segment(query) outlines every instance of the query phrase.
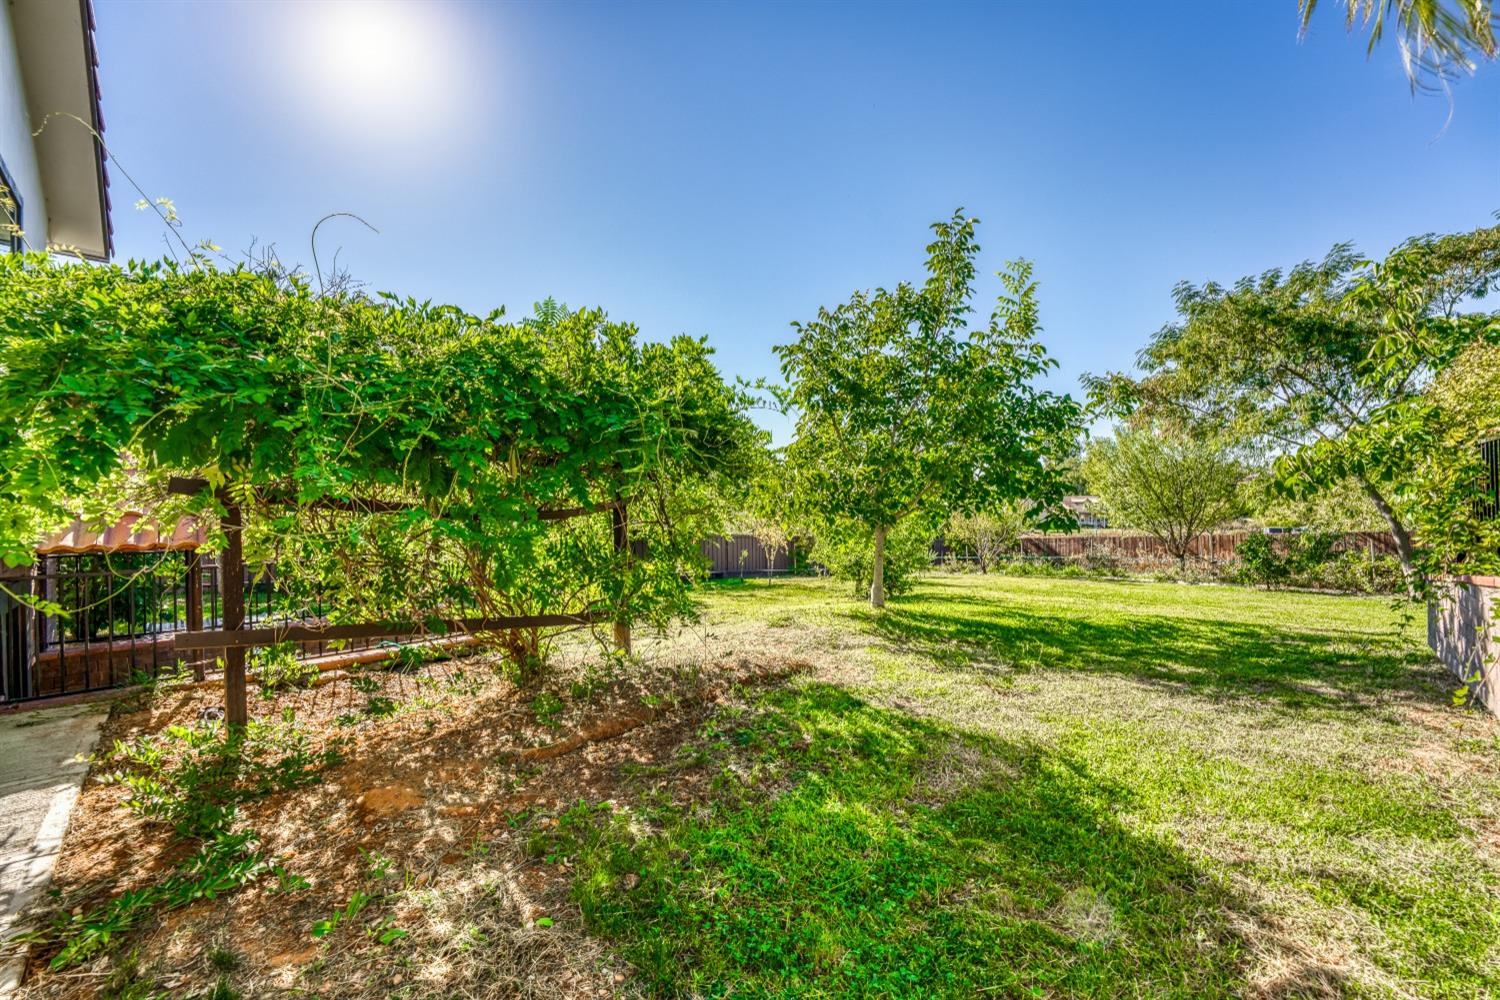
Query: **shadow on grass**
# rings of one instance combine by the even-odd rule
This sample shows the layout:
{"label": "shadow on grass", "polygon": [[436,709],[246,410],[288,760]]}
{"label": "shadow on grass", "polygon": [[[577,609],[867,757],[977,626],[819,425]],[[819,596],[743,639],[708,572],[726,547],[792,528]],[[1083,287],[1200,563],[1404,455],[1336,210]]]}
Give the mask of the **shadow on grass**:
{"label": "shadow on grass", "polygon": [[1289,622],[1284,626],[1269,627],[1219,619],[1187,618],[1112,609],[1107,620],[1038,614],[1003,602],[946,594],[939,599],[926,598],[920,606],[894,604],[878,615],[860,615],[864,625],[904,652],[925,656],[940,668],[964,671],[1051,669],[1114,674],[1212,699],[1273,701],[1288,709],[1366,710],[1371,703],[1394,698],[1441,704],[1447,696],[1425,654],[1399,646],[1388,637]]}
{"label": "shadow on grass", "polygon": [[1342,994],[1339,975],[1276,937],[1273,921],[1170,845],[1132,830],[1118,818],[1131,807],[1131,791],[1093,773],[1081,759],[1053,749],[960,733],[936,723],[868,705],[837,686],[810,685],[773,691],[751,710],[721,713],[680,756],[720,770],[710,801],[651,809],[648,795],[631,813],[585,808],[570,813],[544,851],[577,857],[576,897],[590,927],[614,940],[657,995],[734,996],[1236,996],[1245,994],[1250,952],[1274,952],[1282,978],[1270,991],[1305,996]]}

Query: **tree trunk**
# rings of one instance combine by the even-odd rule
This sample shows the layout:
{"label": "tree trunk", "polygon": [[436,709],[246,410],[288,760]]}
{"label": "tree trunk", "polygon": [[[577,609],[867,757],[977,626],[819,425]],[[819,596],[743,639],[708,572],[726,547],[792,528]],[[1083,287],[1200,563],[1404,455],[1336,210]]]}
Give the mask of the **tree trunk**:
{"label": "tree trunk", "polygon": [[1410,533],[1394,510],[1375,486],[1361,476],[1358,480],[1372,503],[1386,521],[1397,547],[1397,553],[1407,585],[1409,594],[1415,595],[1416,591],[1414,546]]}
{"label": "tree trunk", "polygon": [[885,546],[888,527],[883,525],[875,527],[874,540],[874,552],[870,598],[871,606],[877,608],[885,607],[884,569],[885,559]]}

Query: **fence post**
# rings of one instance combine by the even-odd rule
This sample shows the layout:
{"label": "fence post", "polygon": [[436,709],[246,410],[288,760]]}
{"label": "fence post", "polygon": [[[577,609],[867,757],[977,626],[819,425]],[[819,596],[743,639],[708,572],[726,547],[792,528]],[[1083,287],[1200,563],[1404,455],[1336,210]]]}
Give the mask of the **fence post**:
{"label": "fence post", "polygon": [[[222,628],[228,632],[243,629],[245,616],[244,603],[243,514],[241,508],[230,501],[225,507],[225,515],[222,525],[226,539],[225,551],[220,561],[220,585],[223,605]],[[248,721],[244,647],[237,646],[224,649],[224,680],[226,725],[232,729],[244,728]]]}
{"label": "fence post", "polygon": [[[613,535],[614,547],[617,558],[628,564],[629,552],[627,509],[624,501],[617,500],[612,512]],[[631,633],[629,621],[617,618],[613,628],[614,640],[616,648],[628,655],[632,652],[631,643]],[[625,593],[622,587],[622,598]]]}
{"label": "fence post", "polygon": [[34,623],[31,633],[34,641],[27,643],[21,695],[27,697],[35,696],[39,683],[37,657],[45,647],[47,639],[48,618],[36,607],[47,598],[46,585],[47,556],[42,555],[31,571],[31,594],[35,602],[28,612],[28,624]]}

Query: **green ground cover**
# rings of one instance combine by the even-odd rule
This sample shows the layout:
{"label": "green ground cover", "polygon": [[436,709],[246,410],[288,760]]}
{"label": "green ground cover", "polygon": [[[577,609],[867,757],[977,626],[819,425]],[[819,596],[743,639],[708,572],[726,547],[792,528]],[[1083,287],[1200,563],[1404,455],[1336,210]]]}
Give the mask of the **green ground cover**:
{"label": "green ground cover", "polygon": [[[707,626],[718,642],[806,660],[811,668],[788,684],[748,691],[715,711],[667,763],[641,769],[629,803],[577,806],[535,849],[575,863],[574,894],[588,927],[620,949],[654,993],[710,996],[1161,996],[1268,995],[1483,996],[1497,990],[1500,898],[1500,732],[1491,718],[1451,705],[1451,684],[1424,650],[1421,621],[1394,612],[1388,600],[1166,584],[934,575],[881,613],[851,603],[843,587],[805,579],[711,587]],[[707,774],[712,790],[688,802],[665,791],[690,776]]]}

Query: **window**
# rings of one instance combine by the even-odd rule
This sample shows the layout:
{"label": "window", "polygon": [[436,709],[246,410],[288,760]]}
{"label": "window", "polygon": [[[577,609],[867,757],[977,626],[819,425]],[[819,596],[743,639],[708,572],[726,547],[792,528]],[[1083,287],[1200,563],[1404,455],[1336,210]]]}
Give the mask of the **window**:
{"label": "window", "polygon": [[4,162],[0,159],[0,251],[19,252],[25,249],[22,215],[22,201],[10,174],[6,168]]}

